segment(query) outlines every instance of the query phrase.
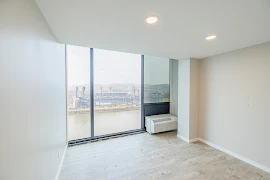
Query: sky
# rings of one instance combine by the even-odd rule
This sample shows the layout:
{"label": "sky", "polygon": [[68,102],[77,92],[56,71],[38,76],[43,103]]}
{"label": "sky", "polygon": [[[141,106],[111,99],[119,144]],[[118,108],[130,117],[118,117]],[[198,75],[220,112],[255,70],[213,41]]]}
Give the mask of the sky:
{"label": "sky", "polygon": [[[141,55],[137,54],[126,53],[120,52],[97,49],[94,49],[94,83],[97,84],[127,83],[138,84],[138,86],[141,82]],[[90,83],[90,52],[89,48],[83,47],[67,45],[67,55],[68,77],[68,85],[81,85]],[[169,84],[169,58],[162,58],[146,56],[145,57],[144,65],[145,69],[145,84]]]}

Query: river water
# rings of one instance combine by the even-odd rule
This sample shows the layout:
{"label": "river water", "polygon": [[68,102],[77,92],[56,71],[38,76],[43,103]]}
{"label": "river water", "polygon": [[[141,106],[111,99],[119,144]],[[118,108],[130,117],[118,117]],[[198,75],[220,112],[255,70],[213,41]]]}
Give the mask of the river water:
{"label": "river water", "polygon": [[[113,133],[131,130],[136,129],[140,129],[141,127],[141,111],[139,110],[129,110],[131,111],[105,112],[95,112],[94,120],[94,124],[95,130],[94,129],[95,136]],[[90,137],[91,131],[90,125],[91,127],[90,120],[90,113],[86,114],[69,114],[68,117],[68,139],[71,140],[83,138]]]}

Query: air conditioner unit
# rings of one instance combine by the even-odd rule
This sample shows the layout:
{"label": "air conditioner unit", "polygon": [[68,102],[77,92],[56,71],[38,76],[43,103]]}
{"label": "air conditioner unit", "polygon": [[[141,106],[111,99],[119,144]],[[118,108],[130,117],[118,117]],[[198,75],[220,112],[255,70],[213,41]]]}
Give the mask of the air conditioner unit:
{"label": "air conditioner unit", "polygon": [[175,130],[177,129],[177,125],[178,119],[176,116],[169,114],[160,114],[162,115],[158,115],[146,116],[145,119],[145,123],[146,131],[151,134],[156,133],[168,131]]}

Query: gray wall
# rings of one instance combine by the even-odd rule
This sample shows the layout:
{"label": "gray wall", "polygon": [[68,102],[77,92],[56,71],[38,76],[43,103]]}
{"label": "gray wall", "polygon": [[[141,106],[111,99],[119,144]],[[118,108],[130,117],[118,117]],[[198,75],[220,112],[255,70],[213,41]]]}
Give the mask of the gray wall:
{"label": "gray wall", "polygon": [[190,59],[190,105],[189,103],[190,109],[190,114],[189,130],[190,128],[189,135],[189,139],[191,139],[198,138],[199,134],[198,132],[199,124],[199,60],[197,59]]}
{"label": "gray wall", "polygon": [[270,145],[269,141],[270,133],[269,129],[270,125],[270,42],[263,44],[227,53],[200,60],[200,90],[199,133],[200,137],[223,148],[270,168]]}
{"label": "gray wall", "polygon": [[176,60],[170,59],[170,114],[177,116],[178,116],[178,60]]}
{"label": "gray wall", "polygon": [[65,79],[65,55],[64,46],[57,43],[47,24],[33,0],[0,0],[0,143],[0,180],[51,180],[55,178],[60,163],[61,157],[58,157],[58,150],[60,150],[60,156],[62,156],[66,145],[66,114]]}

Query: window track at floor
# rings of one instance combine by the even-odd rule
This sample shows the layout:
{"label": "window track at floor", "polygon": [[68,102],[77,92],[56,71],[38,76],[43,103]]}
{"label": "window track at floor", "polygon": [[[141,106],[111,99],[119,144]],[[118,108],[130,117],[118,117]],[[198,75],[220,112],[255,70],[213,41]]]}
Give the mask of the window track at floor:
{"label": "window track at floor", "polygon": [[122,137],[138,134],[144,133],[147,132],[143,129],[137,129],[139,130],[134,130],[122,132],[116,133],[111,134],[107,135],[100,136],[80,139],[74,140],[69,141],[68,143],[68,147],[84,144],[96,142],[101,141],[117,138]]}

